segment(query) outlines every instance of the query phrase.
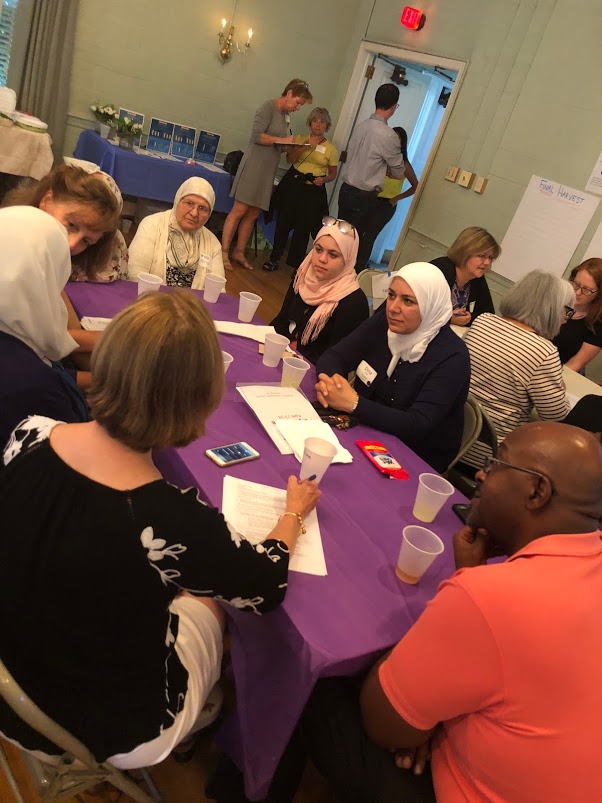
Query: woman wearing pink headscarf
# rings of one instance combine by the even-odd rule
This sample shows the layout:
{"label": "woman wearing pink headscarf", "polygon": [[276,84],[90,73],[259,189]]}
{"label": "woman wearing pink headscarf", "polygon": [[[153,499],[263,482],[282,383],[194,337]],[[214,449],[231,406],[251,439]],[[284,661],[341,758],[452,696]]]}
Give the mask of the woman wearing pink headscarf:
{"label": "woman wearing pink headscarf", "polygon": [[359,243],[357,232],[350,223],[327,216],[316,237],[313,248],[303,261],[293,278],[280,311],[272,323],[277,332],[290,338],[299,353],[314,364],[325,350],[330,348],[357,328],[369,315],[367,298],[359,286],[354,269]]}

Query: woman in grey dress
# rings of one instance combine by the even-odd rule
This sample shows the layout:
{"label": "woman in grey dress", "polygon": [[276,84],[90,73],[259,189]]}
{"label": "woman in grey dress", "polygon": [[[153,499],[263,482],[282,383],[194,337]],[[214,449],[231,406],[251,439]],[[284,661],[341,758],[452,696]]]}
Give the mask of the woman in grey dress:
{"label": "woman in grey dress", "polygon": [[222,253],[225,270],[232,270],[229,258],[230,245],[238,226],[236,246],[232,254],[232,261],[248,269],[253,269],[245,257],[245,249],[255,222],[261,209],[268,210],[275,176],[283,147],[294,145],[294,139],[290,130],[290,114],[313,100],[307,82],[294,78],[287,85],[279,98],[267,101],[259,107],[255,115],[249,144],[238,169],[231,193],[235,200],[232,209],[225,220],[222,238]]}

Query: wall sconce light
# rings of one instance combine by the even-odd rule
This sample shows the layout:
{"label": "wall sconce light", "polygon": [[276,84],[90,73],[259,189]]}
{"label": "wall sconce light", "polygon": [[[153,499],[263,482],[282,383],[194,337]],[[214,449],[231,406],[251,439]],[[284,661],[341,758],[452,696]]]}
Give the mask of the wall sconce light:
{"label": "wall sconce light", "polygon": [[[250,47],[253,34],[252,27],[247,31],[247,40],[242,49],[234,39],[234,35],[235,29],[233,23],[229,28],[228,32],[226,35],[227,20],[223,17],[221,31],[218,32],[218,39],[220,47],[218,54],[220,61],[224,64],[230,61],[232,57],[233,47],[241,54],[246,54]],[[232,20],[234,22],[234,15],[236,8],[235,4]]]}

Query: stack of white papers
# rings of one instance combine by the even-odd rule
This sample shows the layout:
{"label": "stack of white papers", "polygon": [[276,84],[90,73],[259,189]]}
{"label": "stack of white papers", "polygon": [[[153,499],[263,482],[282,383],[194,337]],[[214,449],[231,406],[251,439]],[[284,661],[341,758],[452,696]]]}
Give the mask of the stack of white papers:
{"label": "stack of white papers", "polygon": [[215,326],[217,331],[221,333],[235,335],[251,339],[263,344],[267,333],[275,333],[274,327],[267,325],[258,325],[247,323],[240,323],[225,321],[214,321]]}
{"label": "stack of white papers", "polygon": [[237,386],[237,390],[249,405],[276,446],[281,454],[293,454],[293,450],[278,428],[277,422],[285,419],[289,420],[294,419],[306,421],[316,420],[320,421],[318,414],[303,394],[294,388],[271,385],[246,385]]}
{"label": "stack of white papers", "polygon": [[80,321],[83,329],[89,331],[104,331],[112,319],[110,318],[84,316]]}
{"label": "stack of white papers", "polygon": [[[276,525],[286,508],[286,490],[237,479],[226,474],[223,484],[222,512],[229,525],[247,540],[254,544],[263,542]],[[289,563],[290,570],[321,576],[325,576],[327,572],[317,514],[315,510],[303,520],[307,532],[299,537],[294,553]]]}
{"label": "stack of white papers", "polygon": [[312,437],[323,439],[337,447],[337,451],[332,463],[351,463],[353,458],[350,452],[341,445],[335,433],[327,423],[321,420],[306,420],[302,421],[285,419],[277,422],[278,430],[288,443],[298,461],[302,463],[305,439]]}

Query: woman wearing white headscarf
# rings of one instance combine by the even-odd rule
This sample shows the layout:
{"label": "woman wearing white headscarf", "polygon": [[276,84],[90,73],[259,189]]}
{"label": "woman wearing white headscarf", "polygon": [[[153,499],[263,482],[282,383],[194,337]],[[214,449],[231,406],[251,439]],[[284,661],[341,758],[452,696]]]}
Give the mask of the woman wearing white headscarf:
{"label": "woman wearing white headscarf", "polygon": [[192,177],[183,183],[177,191],[172,209],[151,215],[142,220],[129,249],[129,279],[136,279],[140,271],[160,276],[165,284],[202,290],[207,272],[224,277],[224,268],[220,244],[216,237],[205,227],[215,204],[215,194],[209,182],[199,177]]}
{"label": "woman wearing white headscarf", "polygon": [[0,277],[0,448],[4,445],[14,427],[29,415],[38,414],[69,422],[87,421],[85,401],[67,372],[52,364],[72,352],[78,345],[67,332],[67,311],[60,295],[71,274],[71,261],[66,230],[49,215],[33,207],[12,207],[0,210],[0,238],[3,261]]}
{"label": "woman wearing white headscarf", "polygon": [[369,312],[367,298],[359,286],[354,268],[358,250],[359,238],[353,226],[345,221],[325,216],[322,227],[317,234],[313,248],[300,265],[291,282],[280,311],[271,323],[278,333],[290,337],[299,353],[314,364],[324,351],[337,343],[368,318]]}
{"label": "woman wearing white headscarf", "polygon": [[[398,437],[437,471],[444,471],[459,450],[463,429],[463,410],[469,387],[470,367],[468,352],[464,344],[449,327],[452,310],[448,284],[439,269],[427,263],[413,263],[392,274],[386,304],[371,318],[321,357],[316,366],[318,375],[317,394],[321,405],[354,415],[363,423]],[[356,376],[353,388],[344,377],[355,370]]]}

